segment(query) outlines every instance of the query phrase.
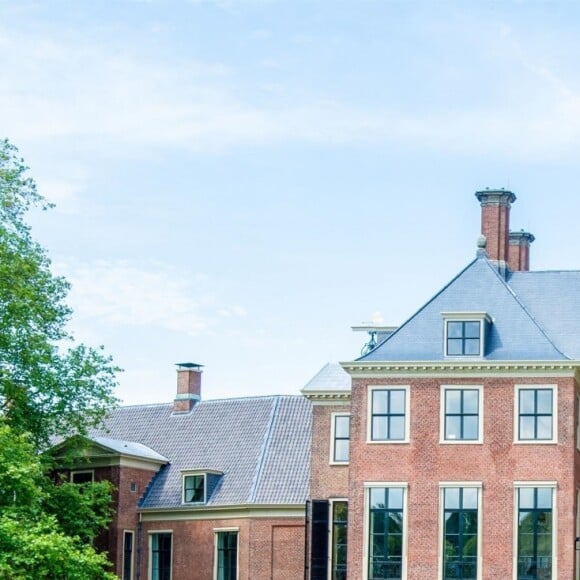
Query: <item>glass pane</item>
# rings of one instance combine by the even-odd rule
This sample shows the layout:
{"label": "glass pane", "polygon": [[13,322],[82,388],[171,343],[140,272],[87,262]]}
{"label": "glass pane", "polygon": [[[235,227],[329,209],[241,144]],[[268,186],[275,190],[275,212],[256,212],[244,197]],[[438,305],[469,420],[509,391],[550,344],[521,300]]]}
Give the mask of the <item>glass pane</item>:
{"label": "glass pane", "polygon": [[535,424],[535,420],[534,417],[520,417],[519,434],[519,438],[523,440],[530,440],[535,438],[534,428]]}
{"label": "glass pane", "polygon": [[537,391],[537,413],[545,413],[552,414],[552,397],[553,393],[551,389],[541,389]]}
{"label": "glass pane", "polygon": [[463,509],[477,509],[478,493],[478,488],[463,488]]}
{"label": "glass pane", "polygon": [[454,534],[459,534],[459,512],[455,511],[445,511],[445,535]]}
{"label": "glass pane", "polygon": [[373,414],[386,414],[388,411],[388,391],[382,390],[374,390],[372,396],[372,408]]}
{"label": "glass pane", "polygon": [[479,390],[463,390],[463,413],[472,414],[477,414],[478,412]]}
{"label": "glass pane", "polygon": [[405,418],[396,416],[394,417],[390,417],[390,427],[389,440],[405,440]]}
{"label": "glass pane", "polygon": [[541,509],[552,510],[552,488],[537,488],[537,508]]}
{"label": "glass pane", "polygon": [[449,389],[445,391],[445,412],[448,413],[459,414],[461,411],[461,390],[451,390]]}
{"label": "glass pane", "polygon": [[372,509],[382,508],[386,508],[385,495],[385,488],[370,488],[370,505]]}
{"label": "glass pane", "polygon": [[347,416],[335,416],[335,436],[341,438],[349,438],[349,432],[350,418]]}
{"label": "glass pane", "polygon": [[472,355],[476,356],[480,354],[480,339],[467,339],[464,341],[465,347],[465,355]]}
{"label": "glass pane", "polygon": [[385,512],[376,512],[372,511],[371,514],[371,534],[384,534],[385,528]]}
{"label": "glass pane", "polygon": [[398,390],[391,390],[390,395],[390,406],[389,413],[394,414],[405,414],[405,391],[397,389]]}
{"label": "glass pane", "polygon": [[534,488],[519,488],[519,508],[523,510],[534,509]]}
{"label": "glass pane", "polygon": [[340,439],[335,441],[335,454],[334,461],[341,462],[347,462],[349,458],[349,441],[344,439]]}
{"label": "glass pane", "polygon": [[447,336],[450,338],[462,338],[463,334],[463,323],[461,322],[449,321],[447,324]]}
{"label": "glass pane", "polygon": [[387,440],[387,417],[373,417],[372,422],[372,440]]}
{"label": "glass pane", "polygon": [[463,438],[465,440],[478,440],[478,416],[468,416],[464,418],[464,425]]}
{"label": "glass pane", "polygon": [[459,502],[460,488],[446,488],[444,491],[444,505],[445,509],[458,509],[460,506]]}
{"label": "glass pane", "polygon": [[475,339],[473,338],[480,339],[480,322],[465,322],[465,338]]}
{"label": "glass pane", "polygon": [[535,414],[535,390],[531,389],[521,389],[519,392],[519,414]]}
{"label": "glass pane", "polygon": [[463,534],[477,534],[478,526],[478,522],[477,511],[469,511],[467,512],[463,512],[463,523],[462,521],[463,529]]}
{"label": "glass pane", "polygon": [[464,558],[468,560],[472,557],[477,555],[477,536],[472,534],[463,536],[463,550],[462,554]]}
{"label": "glass pane", "polygon": [[552,439],[552,416],[537,416],[537,439]]}
{"label": "glass pane", "polygon": [[403,488],[388,488],[388,505],[389,509],[403,509]]}
{"label": "glass pane", "polygon": [[388,519],[388,530],[391,535],[391,533],[398,534],[402,534],[402,512],[390,512]]}
{"label": "glass pane", "polygon": [[463,341],[460,339],[448,339],[447,344],[447,354],[451,356],[456,355],[462,355]]}
{"label": "glass pane", "polygon": [[446,416],[445,433],[445,440],[459,440],[461,437],[461,430],[460,432],[461,424],[461,417],[457,416]]}
{"label": "glass pane", "polygon": [[336,523],[336,521],[346,522],[348,515],[348,502],[333,502],[333,519]]}

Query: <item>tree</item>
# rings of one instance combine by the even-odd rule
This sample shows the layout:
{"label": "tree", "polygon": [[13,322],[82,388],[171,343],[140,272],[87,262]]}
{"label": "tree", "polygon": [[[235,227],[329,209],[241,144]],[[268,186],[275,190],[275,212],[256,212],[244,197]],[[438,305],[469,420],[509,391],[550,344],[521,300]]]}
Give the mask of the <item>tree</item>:
{"label": "tree", "polygon": [[5,140],[0,142],[0,414],[4,416],[11,428],[20,433],[29,432],[38,447],[46,446],[53,437],[86,433],[91,426],[97,425],[116,402],[113,393],[116,383],[115,374],[118,370],[103,350],[75,344],[66,327],[72,312],[65,302],[69,286],[65,279],[52,274],[47,253],[31,236],[30,228],[24,219],[26,212],[33,207],[47,209],[51,207],[37,191],[34,181],[26,174],[27,168],[18,156],[16,148]]}

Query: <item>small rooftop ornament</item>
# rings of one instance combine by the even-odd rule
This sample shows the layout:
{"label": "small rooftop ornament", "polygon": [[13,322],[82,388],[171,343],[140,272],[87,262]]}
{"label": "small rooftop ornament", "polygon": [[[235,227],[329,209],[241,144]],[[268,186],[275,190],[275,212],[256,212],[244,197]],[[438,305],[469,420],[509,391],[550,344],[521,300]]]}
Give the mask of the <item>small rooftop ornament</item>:
{"label": "small rooftop ornament", "polygon": [[485,236],[484,235],[480,235],[477,239],[477,250],[476,255],[479,257],[488,255],[487,254],[486,250],[487,244],[487,240]]}

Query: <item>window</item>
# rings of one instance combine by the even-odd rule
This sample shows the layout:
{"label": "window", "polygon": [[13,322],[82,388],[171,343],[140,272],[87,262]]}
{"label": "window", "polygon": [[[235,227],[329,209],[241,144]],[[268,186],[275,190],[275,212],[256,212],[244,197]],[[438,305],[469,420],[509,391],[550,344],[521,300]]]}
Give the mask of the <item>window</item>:
{"label": "window", "polygon": [[461,443],[475,443],[482,442],[483,435],[482,400],[483,391],[481,387],[457,387],[443,386],[441,393],[442,412],[441,419],[441,426],[442,442]]}
{"label": "window", "polygon": [[92,483],[94,480],[94,471],[75,471],[71,472],[71,482],[77,484]]}
{"label": "window", "polygon": [[535,580],[552,578],[553,562],[555,551],[556,528],[553,510],[555,489],[553,485],[534,487],[530,485],[516,486],[517,526],[517,561],[516,565],[517,573],[516,580]]}
{"label": "window", "polygon": [[238,537],[238,530],[225,530],[216,532],[216,580],[237,580]]}
{"label": "window", "polygon": [[205,474],[199,474],[197,475],[183,475],[183,503],[205,503]]}
{"label": "window", "polygon": [[332,547],[331,580],[346,580],[347,576],[347,531],[348,505],[347,501],[332,501],[332,524],[331,533],[332,537],[331,544]]}
{"label": "window", "polygon": [[554,443],[557,439],[557,386],[516,386],[515,396],[516,400],[515,408],[516,442],[541,442]]}
{"label": "window", "polygon": [[151,573],[151,580],[171,580],[172,540],[172,532],[157,532],[150,535],[150,551],[151,557],[150,561]]}
{"label": "window", "polygon": [[407,410],[408,406],[409,388],[405,386],[399,386],[397,387],[374,387],[370,389],[370,427],[369,440],[375,442],[408,442],[408,417]]}
{"label": "window", "polygon": [[442,487],[441,491],[442,495],[443,524],[442,545],[442,580],[449,580],[454,579],[475,580],[481,577],[478,571],[478,556],[480,552],[480,523],[479,519],[480,493],[480,485],[475,486],[471,484],[467,486],[457,487],[451,485]]}
{"label": "window", "polygon": [[369,497],[369,528],[368,551],[368,580],[386,579],[393,580],[402,580],[405,576],[405,548],[405,521],[404,520],[406,487],[372,487],[368,489]]}
{"label": "window", "polygon": [[122,580],[133,580],[133,555],[134,535],[133,531],[125,531],[123,537],[123,565]]}
{"label": "window", "polygon": [[485,350],[485,332],[487,327],[491,322],[491,318],[484,312],[470,312],[458,313],[448,312],[442,314],[444,321],[444,352],[445,356],[454,357],[483,357]]}
{"label": "window", "polygon": [[331,463],[347,463],[349,459],[350,420],[350,415],[346,414],[337,414],[332,414],[332,432],[331,443],[332,447],[331,454]]}

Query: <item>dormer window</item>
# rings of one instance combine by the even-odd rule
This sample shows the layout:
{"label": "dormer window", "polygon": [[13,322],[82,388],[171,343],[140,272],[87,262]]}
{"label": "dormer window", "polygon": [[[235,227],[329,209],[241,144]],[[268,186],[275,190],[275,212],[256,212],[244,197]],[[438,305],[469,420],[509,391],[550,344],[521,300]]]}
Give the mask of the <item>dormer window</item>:
{"label": "dormer window", "polygon": [[444,320],[444,348],[445,356],[450,357],[480,357],[484,356],[485,350],[485,339],[487,326],[491,321],[490,317],[485,313],[478,312],[474,313],[442,313]]}
{"label": "dormer window", "polygon": [[197,474],[193,475],[183,475],[183,503],[189,504],[192,503],[205,503],[205,492],[206,488],[205,481],[205,474]]}

